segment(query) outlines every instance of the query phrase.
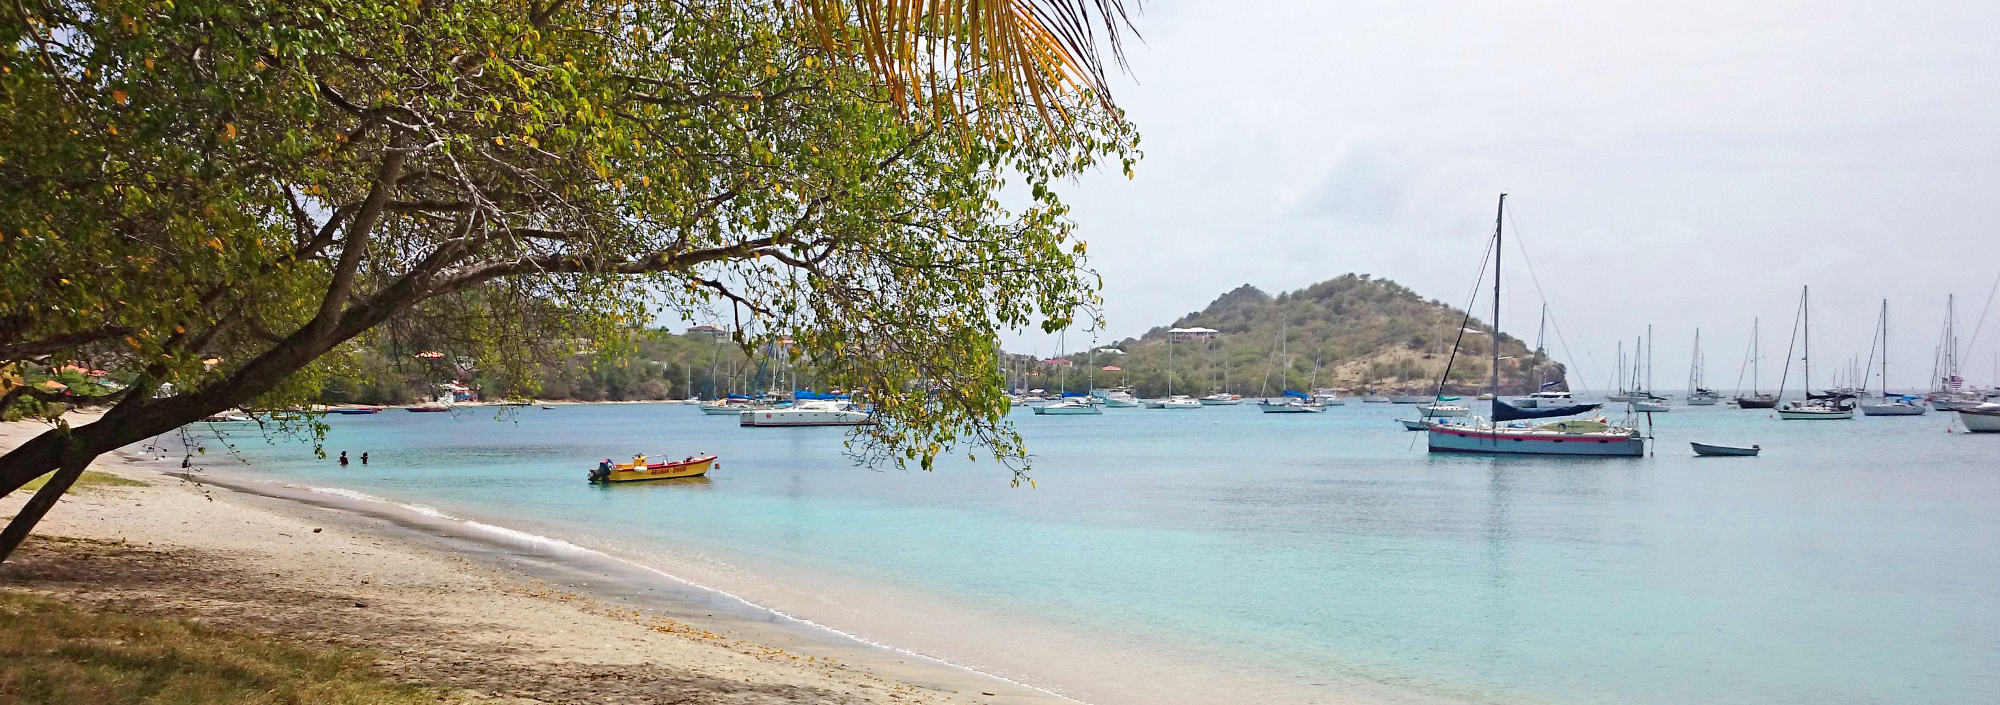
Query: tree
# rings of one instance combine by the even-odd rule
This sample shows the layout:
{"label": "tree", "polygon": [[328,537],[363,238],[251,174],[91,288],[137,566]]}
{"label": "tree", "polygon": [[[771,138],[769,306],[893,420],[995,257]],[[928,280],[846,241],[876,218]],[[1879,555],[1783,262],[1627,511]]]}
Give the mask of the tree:
{"label": "tree", "polygon": [[[608,341],[664,312],[722,311],[735,318],[739,346],[789,335],[820,380],[867,393],[883,420],[853,446],[862,457],[922,464],[968,440],[1006,461],[1026,457],[1007,426],[994,354],[997,331],[1042,319],[1051,329],[1094,310],[1096,283],[1052,185],[1109,158],[1130,172],[1137,136],[1089,84],[1092,66],[1043,41],[1008,59],[995,36],[1024,42],[1018,14],[1006,32],[969,35],[964,13],[887,17],[927,40],[901,44],[872,3],[805,3],[814,9],[725,0],[638,5],[600,0],[405,2],[382,0],[41,0],[0,9],[0,336],[0,364],[24,368],[89,355],[133,375],[102,419],[73,429],[63,424],[0,457],[0,495],[57,471],[0,538],[2,559],[94,456],[230,408],[277,409],[302,403],[382,336],[474,365],[519,390],[532,391],[534,362],[578,352],[572,341]],[[893,54],[910,46],[974,48],[917,55]]]}

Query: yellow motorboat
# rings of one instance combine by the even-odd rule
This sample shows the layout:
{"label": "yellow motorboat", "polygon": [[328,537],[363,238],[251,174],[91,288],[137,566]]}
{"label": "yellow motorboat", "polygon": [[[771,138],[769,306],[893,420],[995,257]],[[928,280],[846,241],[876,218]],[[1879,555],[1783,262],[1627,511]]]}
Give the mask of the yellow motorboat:
{"label": "yellow motorboat", "polygon": [[690,457],[680,461],[650,462],[647,456],[637,454],[630,463],[613,464],[607,459],[590,472],[590,482],[595,483],[607,483],[704,477],[717,463],[717,457],[712,455]]}

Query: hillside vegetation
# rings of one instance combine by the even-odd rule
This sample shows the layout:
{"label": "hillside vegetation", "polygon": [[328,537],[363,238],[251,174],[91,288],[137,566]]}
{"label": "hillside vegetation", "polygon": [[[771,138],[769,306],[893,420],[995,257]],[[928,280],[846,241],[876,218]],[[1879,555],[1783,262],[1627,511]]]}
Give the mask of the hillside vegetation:
{"label": "hillside vegetation", "polygon": [[[1296,291],[1271,295],[1248,284],[1223,294],[1202,310],[1093,352],[1073,355],[1067,373],[1026,355],[1007,355],[1008,381],[1016,389],[1083,390],[1130,384],[1143,396],[1167,395],[1170,367],[1173,393],[1199,396],[1224,391],[1249,396],[1278,396],[1284,389],[1338,388],[1354,394],[1434,391],[1465,313],[1388,280],[1349,274]],[[753,358],[731,341],[699,333],[648,329],[612,349],[599,349],[585,341],[570,342],[577,352],[540,365],[538,398],[590,401],[683,398],[790,388],[819,386],[804,365],[792,368],[767,349]],[[477,388],[488,398],[519,396],[475,369],[417,357],[383,346],[364,355],[356,375],[329,383],[321,398],[330,403],[404,403],[433,393],[436,381],[457,381]],[[1530,351],[1521,340],[1501,335],[1505,393],[1526,393],[1540,381],[1562,381],[1563,366]],[[1490,352],[1487,324],[1473,318],[1447,388],[1450,393],[1483,392],[1488,383]],[[1208,327],[1220,332],[1213,340],[1168,344],[1169,328]]]}
{"label": "hillside vegetation", "polygon": [[[1173,393],[1199,395],[1223,391],[1249,396],[1276,396],[1284,389],[1303,390],[1313,386],[1342,388],[1352,393],[1433,392],[1465,315],[1463,311],[1423,297],[1397,283],[1360,274],[1349,274],[1275,297],[1247,284],[1220,296],[1204,309],[1112,346],[1126,351],[1125,356],[1102,351],[1076,358],[1083,367],[1094,370],[1109,363],[1127,372],[1096,372],[1099,387],[1127,379],[1145,396],[1166,394],[1171,363]],[[1562,366],[1528,349],[1521,340],[1501,334],[1503,392],[1526,393],[1540,381],[1562,381]],[[1447,389],[1451,393],[1482,392],[1489,383],[1491,351],[1487,324],[1474,318],[1466,334]],[[1220,332],[1213,340],[1169,343],[1169,328],[1211,328]],[[1279,350],[1288,350],[1288,361],[1280,362]]]}

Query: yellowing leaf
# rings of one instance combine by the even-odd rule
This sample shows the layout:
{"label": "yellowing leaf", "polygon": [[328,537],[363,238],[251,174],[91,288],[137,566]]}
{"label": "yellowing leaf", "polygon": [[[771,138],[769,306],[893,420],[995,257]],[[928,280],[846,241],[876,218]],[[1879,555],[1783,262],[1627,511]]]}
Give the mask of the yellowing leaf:
{"label": "yellowing leaf", "polygon": [[112,90],[112,96],[115,102],[121,105],[127,104],[128,96],[123,90]]}

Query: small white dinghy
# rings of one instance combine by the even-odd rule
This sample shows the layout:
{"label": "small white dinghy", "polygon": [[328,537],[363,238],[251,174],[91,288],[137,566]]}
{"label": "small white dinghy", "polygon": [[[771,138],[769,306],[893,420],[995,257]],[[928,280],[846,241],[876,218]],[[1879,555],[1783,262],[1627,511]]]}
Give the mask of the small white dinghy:
{"label": "small white dinghy", "polygon": [[1705,444],[1697,442],[1690,442],[1694,452],[1699,456],[1758,456],[1761,449],[1757,444],[1746,448]]}

